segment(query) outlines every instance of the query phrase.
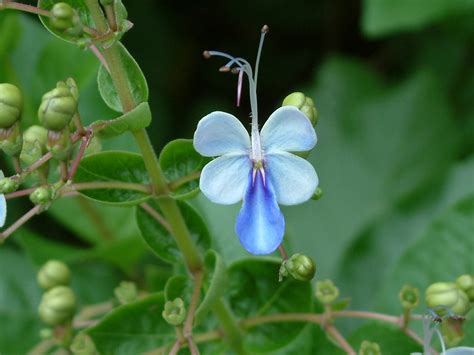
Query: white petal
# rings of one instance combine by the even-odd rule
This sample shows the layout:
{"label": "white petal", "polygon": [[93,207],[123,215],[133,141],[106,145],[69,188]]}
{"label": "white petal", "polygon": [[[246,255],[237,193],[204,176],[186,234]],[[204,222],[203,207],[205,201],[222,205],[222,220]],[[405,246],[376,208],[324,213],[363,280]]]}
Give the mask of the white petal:
{"label": "white petal", "polygon": [[215,159],[209,163],[203,168],[200,179],[200,189],[207,198],[213,202],[221,204],[233,204],[239,202],[243,197],[246,189],[249,171],[252,167],[251,162],[247,155],[225,155]]}
{"label": "white petal", "polygon": [[275,151],[288,151],[292,152],[307,151],[313,148],[317,141],[316,133],[309,119],[301,112],[296,107],[286,106],[280,108],[273,112],[264,125],[260,132],[262,146],[266,153],[271,153]]}
{"label": "white petal", "polygon": [[446,353],[446,355],[474,355],[474,348],[472,347],[455,347],[457,348],[452,348],[447,350]]}
{"label": "white petal", "polygon": [[248,154],[251,145],[249,135],[247,131],[240,121],[234,116],[224,112],[217,111],[209,114],[204,117],[199,121],[194,137],[194,147],[201,155],[209,157],[218,156],[229,153],[235,153]]}
{"label": "white petal", "polygon": [[284,205],[293,205],[303,203],[312,197],[319,183],[318,177],[314,168],[308,161],[293,154],[285,152],[280,152],[265,155],[265,170],[272,182],[274,188],[278,203]]}

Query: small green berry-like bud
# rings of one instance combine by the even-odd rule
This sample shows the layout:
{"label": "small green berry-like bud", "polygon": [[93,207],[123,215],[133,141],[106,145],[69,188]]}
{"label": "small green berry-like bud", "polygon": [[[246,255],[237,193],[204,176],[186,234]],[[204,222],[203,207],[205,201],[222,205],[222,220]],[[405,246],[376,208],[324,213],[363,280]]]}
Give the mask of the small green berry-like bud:
{"label": "small green berry-like bud", "polygon": [[9,128],[0,128],[0,149],[4,151],[7,155],[12,156],[18,157],[21,152],[23,141],[19,123],[18,121]]}
{"label": "small green berry-like bud", "polygon": [[60,131],[67,127],[76,113],[77,109],[77,102],[69,87],[64,82],[59,82],[56,88],[43,95],[41,104],[38,111],[38,117],[43,126],[50,130],[56,131]]}
{"label": "small green berry-like bud", "polygon": [[381,355],[382,353],[380,347],[377,343],[364,340],[361,344],[358,354],[361,355]]}
{"label": "small green berry-like bud", "polygon": [[466,293],[470,301],[470,302],[474,302],[474,275],[465,274],[457,278],[456,281],[457,286]]}
{"label": "small green berry-like bud", "polygon": [[316,265],[310,257],[303,254],[294,254],[285,262],[285,267],[287,271],[291,276],[297,280],[302,281],[310,281],[314,277],[316,270]]}
{"label": "small green berry-like bud", "polygon": [[338,298],[339,294],[339,290],[334,284],[331,280],[328,279],[323,281],[318,281],[316,284],[316,297],[321,303],[325,304],[329,304],[333,302]]}
{"label": "small green berry-like bud", "polygon": [[412,309],[416,307],[418,305],[419,301],[419,290],[416,288],[410,285],[404,285],[401,289],[400,293],[399,294],[399,298],[403,308],[406,309]]}
{"label": "small green berry-like bud", "polygon": [[74,26],[74,19],[75,13],[73,8],[68,4],[63,2],[59,2],[54,5],[51,10],[51,14],[50,23],[52,27],[59,31],[64,31]]}
{"label": "small green berry-like bud", "polygon": [[180,298],[176,298],[175,300],[166,302],[163,310],[162,315],[166,322],[168,322],[170,325],[177,326],[181,325],[184,321],[186,317],[186,311],[183,300]]}
{"label": "small green berry-like bud", "polygon": [[30,165],[37,161],[41,156],[45,154],[47,150],[47,141],[48,131],[43,126],[33,125],[26,130],[23,134],[23,147],[20,155],[20,159],[26,164]]}
{"label": "small green berry-like bud", "polygon": [[50,289],[57,286],[65,286],[69,284],[71,274],[69,269],[67,265],[61,261],[55,260],[51,260],[44,264],[38,272],[37,277],[37,281],[40,287],[46,290]]}
{"label": "small green berry-like bud", "polygon": [[455,283],[437,282],[428,287],[425,292],[425,297],[426,303],[429,307],[434,309],[438,315],[443,316],[448,313],[446,309],[436,307],[444,306],[448,308],[457,315],[465,316],[470,309],[470,303],[468,297],[465,292],[458,288]]}
{"label": "small green berry-like bud", "polygon": [[63,286],[57,286],[44,293],[38,310],[41,319],[48,325],[54,326],[62,324],[70,320],[74,314],[76,303],[75,297],[73,291],[69,287]]}
{"label": "small green berry-like bud", "polygon": [[70,347],[72,354],[77,355],[94,355],[98,354],[94,343],[92,339],[85,333],[81,333],[77,334],[75,338],[74,338]]}
{"label": "small green berry-like bud", "polygon": [[315,126],[318,120],[318,116],[316,108],[312,99],[304,95],[304,93],[298,92],[294,92],[286,97],[283,101],[282,106],[294,106],[298,108],[301,112],[305,114],[307,118],[311,121],[312,125]]}
{"label": "small green berry-like bud", "polygon": [[5,177],[0,179],[0,194],[5,194],[13,192],[17,190],[19,186],[19,180],[17,179],[13,179],[9,177]]}
{"label": "small green berry-like bud", "polygon": [[0,83],[0,128],[4,128],[4,129],[12,127],[14,123],[19,122],[21,114],[23,102],[22,95],[19,89],[15,86],[11,84],[7,83]]}
{"label": "small green berry-like bud", "polygon": [[311,198],[311,199],[316,201],[317,200],[321,199],[323,195],[323,190],[319,187],[317,187],[315,192]]}
{"label": "small green berry-like bud", "polygon": [[114,289],[114,293],[116,297],[121,304],[125,304],[133,302],[137,300],[138,294],[137,288],[135,284],[136,283],[123,281],[124,282],[121,282],[119,286]]}
{"label": "small green berry-like bud", "polygon": [[32,203],[36,205],[42,205],[47,203],[51,201],[52,197],[52,192],[50,188],[48,187],[38,187],[36,190],[31,193],[29,197]]}

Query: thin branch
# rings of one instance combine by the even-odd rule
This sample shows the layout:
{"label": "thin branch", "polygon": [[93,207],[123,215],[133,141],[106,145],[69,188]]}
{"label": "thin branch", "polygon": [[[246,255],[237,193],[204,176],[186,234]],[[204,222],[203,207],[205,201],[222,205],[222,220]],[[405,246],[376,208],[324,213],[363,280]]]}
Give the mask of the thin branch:
{"label": "thin branch", "polygon": [[169,183],[168,185],[171,190],[175,190],[186,183],[195,180],[199,178],[201,174],[201,171],[197,171],[185,176],[184,176]]}
{"label": "thin branch", "polygon": [[118,181],[93,181],[91,182],[76,183],[69,185],[65,186],[61,191],[67,192],[74,191],[93,190],[100,189],[115,189],[130,190],[142,192],[147,194],[151,194],[151,186],[147,185],[135,183],[131,183]]}
{"label": "thin branch", "polygon": [[72,180],[75,175],[76,172],[80,162],[90,141],[90,136],[88,137],[83,137],[81,141],[81,145],[80,146],[79,151],[72,164],[71,165],[68,176],[68,180]]}
{"label": "thin branch", "polygon": [[12,199],[19,197],[26,196],[30,194],[37,189],[35,188],[27,188],[29,189],[19,190],[5,195],[5,197],[7,200]]}
{"label": "thin branch", "polygon": [[37,205],[31,209],[20,218],[2,233],[0,233],[0,244],[4,242],[8,237],[20,227],[27,222],[33,217],[40,212],[40,210],[42,206],[41,205]]}
{"label": "thin branch", "polygon": [[285,248],[284,248],[283,244],[280,244],[279,248],[278,246],[278,250],[283,260],[287,260],[288,259],[288,255]]}
{"label": "thin branch", "polygon": [[164,217],[152,207],[147,203],[143,203],[139,206],[143,209],[151,216],[157,221],[171,234],[173,233],[171,227]]}
{"label": "thin branch", "polygon": [[90,45],[89,48],[93,54],[97,57],[100,62],[109,73],[110,71],[107,62],[104,57],[100,51],[96,46],[97,45]]}
{"label": "thin branch", "polygon": [[187,316],[184,324],[183,333],[186,338],[192,334],[192,330],[195,311],[199,302],[201,290],[203,279],[203,274],[201,271],[194,273],[194,282],[192,295],[188,309]]}
{"label": "thin branch", "polygon": [[379,320],[394,324],[399,325],[400,317],[388,315],[380,313],[361,311],[354,311],[348,310],[346,311],[340,311],[331,313],[331,316],[338,318],[355,318],[372,319]]}
{"label": "thin branch", "polygon": [[245,319],[240,322],[241,325],[246,328],[251,328],[259,325],[265,323],[293,322],[309,322],[317,324],[323,324],[327,319],[327,317],[321,314],[305,313],[280,313],[278,314],[273,314],[261,316],[252,317]]}
{"label": "thin branch", "polygon": [[[52,16],[50,11],[33,6],[25,4],[14,2],[13,2],[8,1],[3,4],[3,8],[18,10],[35,14],[43,16],[50,17]],[[2,8],[1,6],[0,9]]]}
{"label": "thin branch", "polygon": [[337,329],[331,324],[327,324],[325,327],[325,331],[335,340],[346,353],[352,355],[356,355],[355,351],[352,347]]}

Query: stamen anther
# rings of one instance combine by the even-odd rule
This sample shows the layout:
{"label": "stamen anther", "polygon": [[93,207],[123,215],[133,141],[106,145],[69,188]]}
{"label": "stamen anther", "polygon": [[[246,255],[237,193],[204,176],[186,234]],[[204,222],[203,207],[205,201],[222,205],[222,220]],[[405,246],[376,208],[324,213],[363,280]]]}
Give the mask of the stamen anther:
{"label": "stamen anther", "polygon": [[205,59],[207,59],[211,58],[211,55],[209,51],[208,50],[204,50],[206,51],[203,51],[203,55]]}
{"label": "stamen anther", "polygon": [[265,24],[262,28],[261,31],[262,33],[266,33],[269,32],[269,26]]}
{"label": "stamen anther", "polygon": [[223,66],[219,68],[219,71],[222,72],[229,72],[232,70],[227,66]]}

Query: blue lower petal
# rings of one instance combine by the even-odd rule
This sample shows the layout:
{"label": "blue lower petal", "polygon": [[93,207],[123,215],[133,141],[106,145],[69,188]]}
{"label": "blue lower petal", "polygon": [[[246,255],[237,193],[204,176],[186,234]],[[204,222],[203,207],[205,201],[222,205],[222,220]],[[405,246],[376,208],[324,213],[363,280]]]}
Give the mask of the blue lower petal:
{"label": "blue lower petal", "polygon": [[241,243],[248,252],[258,255],[269,254],[275,251],[281,243],[283,239],[285,227],[285,221],[277,203],[273,188],[268,178],[265,182],[260,170],[257,171],[254,181],[252,183],[252,169],[249,175],[250,180],[245,194],[242,207],[237,217],[235,229]]}

